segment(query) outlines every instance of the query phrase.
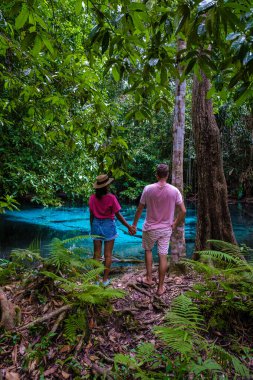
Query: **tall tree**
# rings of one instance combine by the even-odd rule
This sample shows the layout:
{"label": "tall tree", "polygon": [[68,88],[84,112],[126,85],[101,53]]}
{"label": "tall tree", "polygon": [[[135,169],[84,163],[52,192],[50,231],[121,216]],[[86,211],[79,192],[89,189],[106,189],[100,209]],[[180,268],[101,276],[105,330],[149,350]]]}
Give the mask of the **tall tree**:
{"label": "tall tree", "polygon": [[235,243],[235,239],[234,235],[228,206],[227,193],[227,187],[223,169],[220,139],[220,134],[213,111],[212,102],[207,96],[210,86],[210,82],[202,71],[202,77],[200,80],[194,75],[192,103],[192,119],[195,142],[196,159],[198,178],[198,201],[197,232],[195,244],[196,250],[200,250],[205,248],[207,239],[217,239]]}
{"label": "tall tree", "polygon": [[[178,64],[179,77],[176,81],[175,102],[174,114],[173,131],[173,146],[172,169],[172,184],[178,188],[183,195],[184,186],[183,177],[184,148],[185,120],[185,104],[186,84],[186,80],[181,81],[181,77],[183,70],[179,62]],[[173,262],[178,262],[180,258],[186,255],[185,235],[184,230],[184,224],[178,227],[173,233],[171,239],[171,258]],[[180,53],[186,48],[186,44],[184,40],[179,39],[177,43],[178,49],[178,56],[180,59]]]}

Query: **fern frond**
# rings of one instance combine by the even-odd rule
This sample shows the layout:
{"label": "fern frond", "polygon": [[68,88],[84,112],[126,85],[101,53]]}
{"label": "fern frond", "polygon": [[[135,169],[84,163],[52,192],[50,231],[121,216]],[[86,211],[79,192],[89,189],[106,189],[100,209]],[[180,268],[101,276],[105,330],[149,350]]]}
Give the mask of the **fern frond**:
{"label": "fern frond", "polygon": [[9,260],[0,258],[0,267],[2,268],[8,266],[8,264],[11,262]]}
{"label": "fern frond", "polygon": [[81,235],[79,236],[75,236],[75,237],[63,240],[62,241],[63,244],[74,243],[81,240],[89,239],[92,237],[89,235]]}
{"label": "fern frond", "polygon": [[33,251],[31,252],[39,253],[37,254],[41,255],[40,248],[41,250],[41,242],[39,238],[37,238],[33,240],[30,244],[28,248],[28,250]]}
{"label": "fern frond", "polygon": [[187,354],[192,352],[193,350],[193,341],[190,335],[186,332],[183,330],[176,329],[167,327],[158,326],[154,328],[154,330],[155,334],[159,336],[168,346],[170,348],[175,352],[183,355],[187,355]]}
{"label": "fern frond", "polygon": [[129,355],[117,354],[114,357],[114,361],[116,364],[120,364],[125,366],[129,368],[133,368],[137,367],[137,363],[134,358]]}
{"label": "fern frond", "polygon": [[250,377],[249,371],[247,367],[236,357],[227,351],[225,351],[222,347],[215,345],[213,345],[213,354],[216,358],[223,366],[224,367],[230,365],[232,365],[236,373],[237,374],[245,379],[249,379]]}
{"label": "fern frond", "polygon": [[66,319],[65,320],[64,332],[64,336],[66,339],[70,344],[74,344],[76,341],[79,333],[84,334],[82,333],[87,332],[87,318],[85,313],[84,310],[80,310],[76,313],[71,315]]}
{"label": "fern frond", "polygon": [[191,299],[184,295],[180,295],[173,300],[171,304],[171,310],[165,315],[166,325],[170,327],[177,328],[186,329],[187,331],[191,331],[191,333],[195,332],[198,330],[202,329],[204,318],[200,313],[197,306],[193,303]]}
{"label": "fern frond", "polygon": [[200,251],[198,252],[201,256],[206,257],[212,257],[220,261],[221,261],[234,264],[236,265],[240,265],[240,264],[245,262],[240,258],[236,256],[233,256],[229,253],[224,252],[222,251],[206,250],[204,251]]}
{"label": "fern frond", "polygon": [[162,340],[164,340],[171,349],[184,355],[193,350],[193,340],[195,345],[202,345],[202,339],[198,333],[202,330],[206,331],[203,327],[203,318],[198,309],[196,305],[194,305],[190,298],[184,295],[180,295],[174,299],[171,305],[171,311],[168,312],[165,317],[166,322],[166,326],[162,327],[155,327],[154,332],[160,336]]}
{"label": "fern frond", "polygon": [[104,271],[104,267],[102,264],[100,267],[93,269],[89,271],[83,275],[82,280],[83,284],[86,285],[89,283],[97,279],[96,278]]}
{"label": "fern frond", "polygon": [[61,240],[60,240],[56,238],[54,239],[53,239],[49,246],[50,250],[50,252],[49,256],[47,260],[49,264],[55,266],[58,271],[63,268],[68,267],[70,266],[71,256],[71,252],[66,248],[64,246]]}
{"label": "fern frond", "polygon": [[211,239],[207,241],[209,242],[207,243],[211,243],[217,250],[221,250],[222,252],[226,252],[235,257],[240,257],[241,259],[245,258],[242,256],[242,254],[240,246],[227,242],[219,240]]}
{"label": "fern frond", "polygon": [[60,286],[68,292],[73,292],[78,286],[77,284],[61,276],[59,276],[52,272],[46,271],[41,271],[40,273],[43,275],[52,279],[55,281],[61,282],[59,283],[61,284]]}
{"label": "fern frond", "polygon": [[209,358],[210,359],[205,360],[203,363],[199,364],[192,362],[190,363],[189,367],[189,371],[194,373],[197,376],[206,372],[212,371],[212,374],[219,372],[223,372],[223,370],[221,366],[214,360]]}
{"label": "fern frond", "polygon": [[80,292],[75,294],[76,298],[83,304],[87,303],[94,304],[99,304],[101,305],[106,303],[108,299],[117,298],[121,298],[126,294],[122,291],[120,291],[112,288],[104,289],[98,286],[94,285],[91,285],[86,288],[86,291]]}
{"label": "fern frond", "polygon": [[43,261],[43,259],[40,255],[39,253],[31,251],[27,249],[15,249],[11,251],[10,258],[12,262],[21,266],[26,267],[31,267],[31,263],[34,263]]}
{"label": "fern frond", "polygon": [[221,271],[214,267],[200,261],[196,261],[188,259],[181,259],[180,263],[181,262],[184,263],[186,266],[191,268],[195,270],[199,273],[204,273],[210,276],[218,275],[220,272]]}
{"label": "fern frond", "polygon": [[102,262],[97,260],[91,259],[81,258],[73,254],[73,255],[70,260],[70,266],[76,268],[80,270],[80,272],[86,272],[91,270],[95,268],[100,268],[104,269],[104,266]]}

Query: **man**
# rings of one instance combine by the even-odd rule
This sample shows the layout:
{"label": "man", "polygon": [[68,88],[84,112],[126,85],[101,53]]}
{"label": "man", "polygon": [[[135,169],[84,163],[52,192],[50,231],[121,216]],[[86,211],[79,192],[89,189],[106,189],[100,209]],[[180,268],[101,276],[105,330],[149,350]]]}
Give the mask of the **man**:
{"label": "man", "polygon": [[[145,221],[143,226],[142,245],[145,250],[146,273],[146,277],[140,279],[137,281],[150,286],[154,284],[152,277],[152,250],[156,242],[157,243],[159,258],[159,282],[157,291],[157,295],[161,295],[165,292],[164,283],[165,275],[168,268],[167,257],[170,238],[173,230],[183,222],[186,214],[186,209],[180,191],[175,187],[167,183],[169,170],[167,164],[158,164],[156,172],[156,177],[158,182],[147,186],[144,189],[134,219],[133,225],[135,228],[145,206],[147,211]],[[174,221],[174,217],[175,209],[177,209],[177,216]]]}

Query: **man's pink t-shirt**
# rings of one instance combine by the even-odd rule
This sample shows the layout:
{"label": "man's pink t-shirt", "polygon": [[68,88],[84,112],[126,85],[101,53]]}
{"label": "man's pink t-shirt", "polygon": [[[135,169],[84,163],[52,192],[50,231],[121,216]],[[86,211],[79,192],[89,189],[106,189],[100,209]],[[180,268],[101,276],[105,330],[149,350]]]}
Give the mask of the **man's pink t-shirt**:
{"label": "man's pink t-shirt", "polygon": [[108,193],[110,194],[106,194],[99,199],[95,196],[95,194],[91,195],[90,199],[89,200],[89,206],[90,210],[96,218],[101,219],[114,219],[115,217],[115,213],[119,212],[121,209],[121,207],[115,195]]}
{"label": "man's pink t-shirt", "polygon": [[146,217],[143,227],[143,231],[158,229],[162,229],[171,228],[174,218],[175,206],[181,204],[183,201],[182,196],[179,190],[175,187],[167,183],[160,184],[159,182],[146,186],[144,189],[140,201],[141,204],[145,205],[147,210]]}

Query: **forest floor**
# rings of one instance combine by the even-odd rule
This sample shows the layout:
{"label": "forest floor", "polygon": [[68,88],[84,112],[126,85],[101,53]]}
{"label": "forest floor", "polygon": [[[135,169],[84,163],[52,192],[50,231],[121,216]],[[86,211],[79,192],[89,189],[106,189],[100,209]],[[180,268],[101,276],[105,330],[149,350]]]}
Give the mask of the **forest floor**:
{"label": "forest floor", "polygon": [[[153,333],[152,328],[163,323],[165,314],[173,298],[192,288],[194,284],[201,279],[192,274],[178,275],[172,274],[165,279],[166,292],[161,296],[156,295],[157,285],[150,287],[145,286],[137,282],[138,277],[144,276],[145,270],[143,266],[126,269],[124,273],[113,278],[111,286],[116,289],[120,289],[126,292],[125,297],[108,302],[108,306],[101,308],[88,307],[88,333],[79,337],[77,344],[73,345],[66,343],[60,323],[66,312],[58,313],[56,312],[65,306],[58,296],[51,295],[46,302],[38,302],[35,292],[29,292],[25,289],[20,288],[20,282],[1,287],[8,299],[21,309],[21,325],[15,331],[3,334],[0,330],[0,380],[29,380],[70,379],[81,378],[94,379],[96,375],[105,375],[109,379],[109,374],[114,362],[114,356],[119,353],[128,355],[139,343],[148,342],[154,343],[158,349],[162,344]],[[154,265],[153,274],[154,281],[158,277],[157,266]],[[26,327],[30,322],[30,329]]]}

